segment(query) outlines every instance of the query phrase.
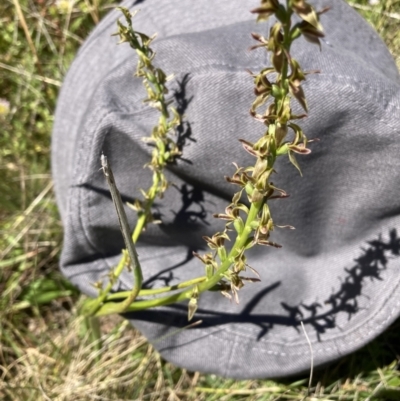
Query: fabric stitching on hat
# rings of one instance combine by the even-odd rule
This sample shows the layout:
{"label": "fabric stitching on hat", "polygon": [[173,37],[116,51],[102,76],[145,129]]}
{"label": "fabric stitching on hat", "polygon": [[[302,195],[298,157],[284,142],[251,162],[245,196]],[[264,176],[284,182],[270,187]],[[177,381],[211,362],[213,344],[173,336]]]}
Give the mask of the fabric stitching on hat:
{"label": "fabric stitching on hat", "polygon": [[[353,89],[363,89],[363,93],[370,94],[370,99],[373,99],[373,94],[375,94],[382,97],[383,93],[377,88],[371,87],[371,84],[366,82],[354,79],[354,78],[342,75],[327,74],[323,74],[323,78],[327,77],[331,78],[329,82],[333,83],[333,79],[336,85],[338,84],[337,79],[342,79],[350,81],[354,84]],[[393,101],[393,98],[397,97],[396,94],[399,95],[400,91],[395,91],[392,96],[384,98],[387,104],[391,109],[400,110],[400,105],[396,105]],[[392,125],[385,121],[381,118],[376,118],[381,122],[395,132],[399,129],[398,126]],[[368,111],[369,114],[373,113],[374,116],[376,116],[376,112],[374,110],[370,111],[366,109],[366,105],[362,103],[360,99],[354,99],[363,109]],[[339,92],[335,93],[345,99],[347,97]],[[384,112],[388,112],[387,108],[380,109]],[[310,81],[311,85],[313,84],[313,81]]]}
{"label": "fabric stitching on hat", "polygon": [[233,360],[238,343],[237,338],[239,337],[235,336],[232,340],[229,341],[230,345],[229,356],[225,366],[223,374],[224,376],[228,376],[230,371],[231,371],[232,360]]}
{"label": "fabric stitching on hat", "polygon": [[[363,332],[363,338],[366,341],[373,335],[378,332],[381,327],[386,326],[386,322],[390,320],[400,305],[400,301],[397,301],[392,309],[390,313],[387,317],[380,325],[376,326],[372,329],[370,329],[367,333]],[[288,353],[268,350],[259,347],[251,347],[251,351],[261,352],[267,354],[283,356],[292,355],[303,355],[310,354],[306,343],[304,342],[301,346],[308,349],[302,352],[292,352]],[[318,354],[324,352],[330,351],[338,347],[336,343],[339,338],[343,338],[352,334],[354,335],[356,331],[362,330],[366,323],[356,328],[349,333],[345,333],[333,339],[328,340],[328,343],[332,343],[336,344],[336,347],[327,347],[319,348],[315,347],[313,350],[314,354]],[[283,346],[290,349],[291,344],[287,344],[283,342],[279,343],[270,341],[268,343],[264,343],[265,345],[269,345],[273,344]],[[222,339],[215,335],[211,333],[209,337],[214,337],[217,341],[221,342],[226,343],[227,339]],[[351,345],[360,341],[355,340],[350,341],[346,341],[346,345]],[[372,324],[372,320],[378,315],[375,315],[365,322]],[[315,341],[311,344],[315,345],[322,344],[321,342]],[[294,348],[299,347],[299,344],[294,344],[296,345],[292,345]],[[236,338],[241,335],[235,335]]]}
{"label": "fabric stitching on hat", "polygon": [[[156,14],[155,12],[155,16],[157,16],[161,15],[161,17],[159,21],[158,19],[156,24],[155,21],[156,21],[153,16],[152,20],[155,26],[164,28],[165,29],[166,24],[162,24],[165,22],[165,18],[162,16],[170,14],[169,10],[174,10],[176,7],[176,3],[172,2],[168,3],[169,2],[163,2],[161,3],[164,7],[164,12],[160,12],[160,10],[158,7]],[[253,21],[253,20],[249,15],[248,19],[235,22],[231,24],[220,25],[216,27],[206,29],[206,31],[212,30],[233,25],[235,23],[237,23]],[[216,17],[212,16],[208,16],[208,20],[214,22],[219,20],[218,16]],[[236,6],[237,10],[239,10],[242,8],[240,6]],[[189,33],[198,33],[198,31],[192,31]],[[235,4],[232,4],[231,7],[235,7]],[[151,12],[151,9],[147,10]],[[176,35],[171,35],[174,36]]]}
{"label": "fabric stitching on hat", "polygon": [[[338,339],[341,339],[349,336],[350,335],[354,335],[358,332],[362,331],[367,325],[372,327],[366,334],[364,331],[362,336],[365,340],[371,337],[374,333],[378,332],[380,328],[386,326],[386,323],[394,316],[400,305],[400,301],[396,301],[389,314],[386,318],[380,325],[374,326],[373,321],[382,311],[382,309],[375,315],[367,319],[357,327],[356,327],[349,332],[343,334],[327,341],[336,343]],[[317,350],[313,352],[320,353],[331,349],[333,348],[322,348]],[[356,340],[346,341],[346,345],[351,345],[358,342],[360,342]],[[253,347],[252,350],[264,352],[263,348]],[[388,296],[383,304],[384,306],[392,297]],[[397,285],[392,292],[393,293],[400,287]],[[302,353],[297,353],[294,355],[302,355],[308,352],[304,352]],[[315,341],[311,343],[315,345],[321,342]],[[290,344],[285,344],[286,347],[290,347]],[[298,344],[295,344],[294,347],[298,346]]]}
{"label": "fabric stitching on hat", "polygon": [[[340,336],[328,340],[327,342],[330,343],[336,344],[336,347],[325,347],[321,348],[315,347],[313,350],[314,354],[318,354],[336,349],[338,350],[337,340],[356,333],[362,331],[366,324],[374,327],[366,333],[364,331],[362,337],[367,341],[372,336],[380,330],[380,328],[386,326],[386,322],[390,321],[400,305],[400,301],[397,301],[386,318],[380,325],[376,326],[373,325],[375,319],[380,313],[380,312],[368,319],[348,333],[344,333]],[[305,355],[309,354],[308,346],[305,341],[301,344],[288,344],[284,342],[269,341],[262,344],[267,345],[273,345],[284,346],[288,348],[292,347],[295,348],[300,346],[305,348],[305,351],[300,352],[290,353],[267,350],[263,347],[251,347],[252,352],[253,351],[261,352],[265,354],[276,355],[282,356]],[[214,333],[210,333],[203,329],[200,328],[195,331],[206,334],[210,337],[212,337],[219,342],[226,344],[227,341],[232,341],[235,343],[241,342],[236,339],[243,336],[236,333],[235,335],[226,329],[224,331],[229,335],[226,337],[233,337],[233,339],[222,338]],[[346,345],[350,345],[360,342],[356,340],[346,341]],[[317,345],[322,344],[321,342],[315,341],[311,344]],[[233,354],[231,352],[229,359],[230,362]],[[398,286],[396,286],[392,292],[396,290]],[[389,296],[387,300],[392,299]]]}
{"label": "fabric stitching on hat", "polygon": [[[353,89],[363,89],[363,93],[370,94],[369,98],[373,99],[375,95],[381,96],[384,94],[377,88],[371,87],[371,84],[363,81],[357,80],[351,77],[343,75],[326,74],[324,73],[317,78],[319,83],[325,78],[329,78],[327,81],[336,85],[338,84],[337,79],[340,79],[351,82]],[[231,64],[221,62],[223,63],[204,63],[198,66],[191,71],[194,75],[197,71],[197,76],[208,75],[211,73],[198,71],[205,67],[225,67],[231,72],[236,72],[245,74],[244,68],[249,66],[235,66]],[[393,93],[393,96],[383,98],[391,109],[400,110],[400,105],[396,105],[393,101],[394,96],[397,93]],[[397,132],[398,127],[389,123],[381,118],[377,117],[378,121],[389,127],[392,131]],[[368,111],[368,113],[376,116],[376,111],[370,111],[366,109],[366,105],[362,103],[360,99],[354,99],[361,107],[363,109]],[[137,109],[131,109],[125,105],[119,103],[119,106],[129,112],[137,112],[142,111]],[[309,87],[317,82],[313,80],[307,81],[307,87]],[[345,99],[348,97],[338,91],[335,94]],[[262,68],[258,65],[253,65],[249,68]],[[185,74],[187,71],[179,71],[175,74]],[[386,108],[381,110],[384,112],[390,111]]]}
{"label": "fabric stitching on hat", "polygon": [[[241,336],[249,338],[254,338],[254,337],[260,329],[252,326],[245,326],[240,329],[244,331],[239,332],[233,328],[226,328],[226,332],[232,332],[232,334]],[[391,276],[390,276],[384,281],[386,282],[381,282],[381,292],[384,293],[388,290],[387,289],[392,287],[393,280],[394,279],[390,280]],[[265,342],[265,343],[269,342],[269,338],[277,337],[282,338],[281,334],[268,333],[268,339],[261,339],[257,341],[261,342]],[[364,314],[366,314],[368,309],[370,309],[373,304],[372,298],[363,308],[365,310]],[[298,338],[298,335],[289,336],[285,337],[285,340],[290,341]],[[368,322],[368,314],[363,320],[359,325],[362,325]],[[382,305],[384,305],[390,297],[388,297],[382,301]],[[400,280],[399,280],[393,291],[400,286]]]}
{"label": "fabric stitching on hat", "polygon": [[[88,244],[89,244],[93,251],[99,252],[96,245],[91,241],[90,236],[87,225],[84,224],[84,217],[82,213],[84,209],[83,204],[84,200],[82,198],[83,192],[86,191],[84,188],[79,188],[77,192],[78,192],[79,196],[78,200],[79,218],[79,223]],[[87,147],[88,144],[83,140],[84,136],[80,138],[79,150],[77,154],[76,165],[76,170],[74,173],[74,176],[80,175],[76,171],[79,170],[79,162],[82,158],[82,154]],[[93,133],[97,132],[99,128],[106,119],[114,111],[110,111],[105,114],[99,121],[93,131]],[[95,138],[95,135],[92,135],[90,140],[89,149],[91,149],[93,142]],[[88,191],[87,201],[89,202],[92,195],[92,191]],[[90,213],[89,211],[86,215],[90,223]],[[89,158],[86,158],[86,163],[89,163]],[[98,115],[96,111],[93,115]],[[87,210],[90,211],[90,206]],[[102,110],[102,108],[99,109]]]}
{"label": "fabric stitching on hat", "polygon": [[[86,214],[86,224],[83,223],[83,217],[80,218],[81,223],[85,236],[90,244],[93,250],[100,254],[104,254],[100,248],[96,246],[94,241],[91,238],[89,227],[91,227],[93,221],[91,212],[92,208],[90,206],[95,191],[88,191],[87,200],[85,205],[88,212]],[[120,114],[120,109],[112,109],[107,112],[99,121],[99,122],[92,132],[96,133],[102,130],[102,124],[110,115],[115,114]],[[106,257],[101,258],[103,262],[103,266],[112,267],[108,262]],[[136,110],[134,111],[138,113],[139,120],[144,115],[140,111]],[[96,135],[92,135],[92,141],[89,147],[91,150],[92,146],[93,148],[92,143]],[[107,136],[108,130],[104,132],[102,140]],[[83,210],[83,200],[80,205],[79,210]],[[84,145],[82,145],[82,150],[80,148],[80,153],[84,149]],[[79,192],[83,192],[82,188]],[[121,281],[122,277],[118,280]],[[120,107],[120,104],[117,105]],[[101,107],[98,108],[102,109]]]}

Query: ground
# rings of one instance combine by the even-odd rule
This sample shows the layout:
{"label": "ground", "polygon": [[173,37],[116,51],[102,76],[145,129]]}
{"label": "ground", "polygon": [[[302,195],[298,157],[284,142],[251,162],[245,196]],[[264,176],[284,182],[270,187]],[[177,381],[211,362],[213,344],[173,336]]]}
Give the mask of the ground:
{"label": "ground", "polygon": [[[0,6],[0,175],[0,342],[0,395],[3,400],[232,400],[257,400],[302,399],[307,395],[308,375],[279,381],[264,380],[236,381],[185,371],[163,361],[143,337],[117,316],[82,322],[76,311],[82,296],[58,273],[58,259],[62,243],[62,230],[53,195],[49,164],[50,137],[57,95],[65,73],[77,50],[90,31],[115,4],[110,0],[2,0]],[[338,361],[327,368],[315,372],[309,398],[324,400],[400,399],[400,320],[376,340],[358,352]],[[385,41],[400,67],[400,1],[369,1],[358,0],[351,4],[372,24]]]}

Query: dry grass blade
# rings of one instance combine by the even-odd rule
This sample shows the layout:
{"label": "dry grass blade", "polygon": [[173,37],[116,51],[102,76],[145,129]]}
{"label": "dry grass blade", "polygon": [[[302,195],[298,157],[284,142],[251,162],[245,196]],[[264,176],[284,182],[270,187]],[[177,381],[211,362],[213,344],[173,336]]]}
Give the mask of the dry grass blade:
{"label": "dry grass blade", "polygon": [[[13,399],[27,399],[24,397],[18,398],[18,394],[25,395],[32,391],[38,394],[44,392],[51,400],[69,400],[95,399],[95,395],[103,395],[111,399],[113,394],[118,388],[121,392],[124,388],[130,387],[135,380],[134,371],[136,376],[143,374],[145,367],[141,365],[140,359],[131,357],[146,345],[149,360],[155,363],[157,359],[145,340],[133,332],[131,328],[124,322],[117,323],[117,330],[113,330],[102,337],[103,346],[99,352],[94,343],[86,344],[84,340],[77,335],[81,319],[75,319],[63,330],[49,333],[52,337],[52,341],[43,341],[37,348],[27,348],[20,358],[8,366],[4,366],[3,380],[0,384],[0,393],[6,390],[9,395],[13,395]],[[101,359],[96,363],[96,358],[100,353]]]}
{"label": "dry grass blade", "polygon": [[61,86],[61,81],[60,81],[35,74],[32,74],[22,69],[8,65],[4,63],[0,62],[0,68],[2,68],[15,73],[19,75],[27,77],[29,79],[35,79],[39,81],[53,85],[59,87]]}
{"label": "dry grass blade", "polygon": [[[17,228],[21,224],[26,221],[27,217],[29,217],[35,208],[40,205],[43,200],[45,200],[45,204],[41,208],[42,211],[46,206],[46,202],[49,202],[45,198],[53,187],[53,185],[50,181],[37,197],[33,200],[28,208],[21,215],[16,218],[14,223],[10,229],[11,232]],[[10,243],[0,255],[0,260],[3,260],[14,247],[18,244],[20,240],[29,230],[35,223],[35,219],[31,219],[19,233],[13,239]]]}
{"label": "dry grass blade", "polygon": [[353,8],[365,11],[370,11],[396,20],[400,20],[400,13],[396,13],[384,11],[381,11],[371,6],[361,5],[363,4],[359,4],[352,2],[347,3],[353,7]]}
{"label": "dry grass blade", "polygon": [[300,323],[308,344],[309,345],[311,362],[310,370],[309,383],[308,381],[307,396],[311,395],[310,394],[312,381],[314,368],[314,361],[312,345],[309,338],[304,326],[303,322],[301,321]]}
{"label": "dry grass blade", "polygon": [[13,0],[16,10],[18,16],[20,20],[21,25],[23,29],[28,43],[33,55],[35,59],[35,63],[39,63],[39,59],[37,51],[32,39],[30,32],[23,13],[20,5],[19,0]]}
{"label": "dry grass blade", "polygon": [[250,395],[263,394],[278,393],[282,393],[286,390],[279,386],[273,386],[271,387],[266,387],[254,389],[222,389],[214,388],[196,387],[194,390],[201,393],[219,394],[238,395]]}

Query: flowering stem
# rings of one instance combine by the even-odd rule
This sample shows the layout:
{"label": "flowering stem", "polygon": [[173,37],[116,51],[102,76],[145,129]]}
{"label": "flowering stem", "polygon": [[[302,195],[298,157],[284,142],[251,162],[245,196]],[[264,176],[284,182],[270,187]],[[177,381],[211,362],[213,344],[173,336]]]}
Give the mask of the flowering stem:
{"label": "flowering stem", "polygon": [[[253,167],[238,167],[233,176],[226,179],[230,182],[241,187],[234,195],[224,214],[218,214],[214,216],[228,221],[223,232],[204,238],[213,252],[203,255],[194,254],[205,264],[206,275],[171,286],[148,290],[140,290],[135,294],[140,297],[156,295],[179,290],[184,290],[170,295],[132,302],[132,291],[108,295],[111,287],[125,266],[127,257],[125,252],[106,289],[100,294],[101,303],[94,312],[98,316],[114,313],[136,311],[174,303],[189,299],[189,321],[195,312],[199,295],[204,291],[219,289],[223,295],[231,297],[226,290],[231,290],[235,300],[239,301],[237,292],[244,285],[243,281],[259,281],[259,279],[239,276],[248,267],[244,251],[256,245],[282,247],[268,239],[275,226],[268,205],[270,199],[287,197],[286,191],[275,187],[270,180],[277,157],[287,155],[294,166],[300,170],[293,153],[306,154],[311,152],[307,147],[307,140],[301,128],[291,120],[304,118],[306,114],[293,116],[290,102],[293,96],[307,112],[307,105],[301,83],[306,78],[297,61],[290,56],[291,43],[302,34],[309,40],[318,44],[323,34],[317,12],[304,0],[287,0],[286,8],[276,0],[261,0],[261,6],[252,11],[258,15],[258,20],[265,20],[275,13],[277,21],[271,29],[269,39],[256,34],[251,35],[260,43],[252,48],[263,47],[271,54],[271,66],[260,71],[254,78],[256,98],[250,110],[252,116],[266,126],[266,130],[255,144],[240,139],[245,150],[257,159]],[[168,161],[180,154],[176,146],[167,136],[168,132],[181,121],[173,109],[174,119],[169,122],[169,113],[165,97],[165,74],[151,65],[154,54],[148,46],[152,39],[143,34],[135,33],[132,28],[129,11],[122,9],[128,22],[128,28],[119,23],[121,39],[130,43],[136,50],[140,58],[137,75],[143,77],[149,100],[161,111],[159,125],[155,128],[149,141],[155,145],[150,166],[153,172],[153,186],[145,193],[145,200],[134,205],[140,215],[131,239],[135,244],[147,223],[152,221],[151,209],[156,197],[161,197],[168,185],[162,171]],[[224,244],[234,227],[236,238],[228,254]],[[294,12],[302,19],[292,29],[291,18]],[[242,203],[243,192],[247,195],[250,205]],[[295,135],[291,141],[286,140],[289,130]],[[275,74],[276,82],[269,82],[269,74]],[[263,106],[267,108],[261,115],[259,109]],[[113,302],[123,297],[123,302]],[[243,222],[242,215],[247,215]]]}

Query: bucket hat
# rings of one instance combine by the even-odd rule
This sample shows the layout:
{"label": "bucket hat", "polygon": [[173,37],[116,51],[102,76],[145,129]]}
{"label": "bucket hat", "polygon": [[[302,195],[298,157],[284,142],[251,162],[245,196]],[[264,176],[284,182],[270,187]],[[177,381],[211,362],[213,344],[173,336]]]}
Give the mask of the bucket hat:
{"label": "bucket hat", "polygon": [[[331,10],[320,17],[326,36],[321,42],[321,50],[301,38],[294,43],[292,53],[305,71],[319,69],[320,73],[307,76],[304,88],[309,106],[309,116],[300,123],[308,138],[320,138],[319,142],[311,145],[312,153],[299,159],[303,178],[286,159],[277,161],[276,184],[291,196],[271,204],[274,223],[294,225],[297,230],[274,230],[273,240],[283,245],[282,249],[256,247],[249,252],[248,262],[261,275],[261,282],[247,284],[240,291],[240,303],[230,302],[218,292],[206,292],[201,295],[195,318],[203,322],[189,330],[176,330],[187,325],[187,304],[183,303],[127,314],[127,319],[151,341],[166,360],[193,371],[207,372],[233,378],[276,378],[300,373],[309,369],[309,346],[300,325],[302,321],[312,344],[315,365],[326,364],[363,346],[387,328],[400,314],[400,156],[400,78],[392,56],[375,31],[342,0],[318,0],[311,3],[317,10],[330,5]],[[247,51],[253,43],[249,33],[256,32],[267,35],[273,20],[258,25],[249,10],[257,6],[255,1],[229,0],[145,0],[136,5],[131,1],[122,2],[122,6],[141,9],[134,20],[135,29],[150,35],[157,32],[154,48],[157,54],[155,63],[176,76],[170,87],[171,98],[185,118],[179,134],[183,145],[183,157],[166,170],[167,178],[174,184],[154,206],[163,224],[149,225],[136,245],[144,274],[145,289],[174,284],[203,274],[203,265],[192,255],[207,248],[202,236],[211,236],[223,227],[221,221],[213,218],[213,213],[221,213],[230,202],[234,188],[223,179],[234,172],[233,162],[243,165],[252,160],[238,142],[239,137],[254,142],[264,127],[249,116],[249,109],[254,97],[252,80],[246,70],[258,71],[268,65],[268,57],[263,50]],[[118,262],[124,245],[116,214],[100,165],[102,150],[109,157],[123,202],[133,202],[140,188],[148,188],[151,173],[142,167],[149,160],[151,149],[140,139],[148,134],[158,118],[156,111],[141,102],[145,95],[140,79],[133,77],[137,55],[125,44],[117,46],[116,22],[122,13],[113,10],[100,23],[82,46],[66,77],[59,97],[52,140],[52,167],[56,196],[64,228],[64,242],[60,264],[62,273],[83,292],[91,296],[98,295],[93,283],[105,277]],[[132,273],[123,272],[114,291],[131,289]],[[130,226],[134,227],[136,217],[133,210],[127,209]]]}

